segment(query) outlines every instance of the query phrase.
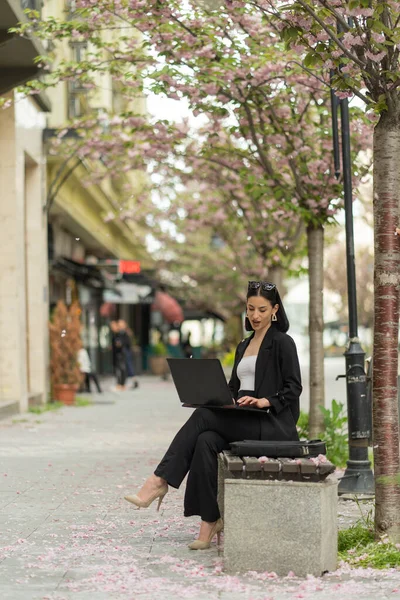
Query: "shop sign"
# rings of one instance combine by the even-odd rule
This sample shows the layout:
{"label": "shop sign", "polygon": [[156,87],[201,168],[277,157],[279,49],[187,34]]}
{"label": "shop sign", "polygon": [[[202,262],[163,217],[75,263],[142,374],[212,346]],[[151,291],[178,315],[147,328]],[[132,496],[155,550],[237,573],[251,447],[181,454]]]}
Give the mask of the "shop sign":
{"label": "shop sign", "polygon": [[141,265],[140,261],[126,260],[120,260],[119,263],[119,273],[124,274],[137,274],[141,272]]}

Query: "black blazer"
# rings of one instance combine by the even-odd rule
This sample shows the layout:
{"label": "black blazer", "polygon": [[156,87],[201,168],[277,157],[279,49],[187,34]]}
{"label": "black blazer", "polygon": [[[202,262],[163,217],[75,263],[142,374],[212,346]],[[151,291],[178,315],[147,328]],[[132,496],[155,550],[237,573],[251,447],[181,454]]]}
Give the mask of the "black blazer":
{"label": "black blazer", "polygon": [[[259,409],[261,414],[266,416],[261,421],[261,439],[270,440],[298,440],[296,425],[300,411],[299,398],[302,391],[300,367],[296,347],[292,338],[287,334],[279,331],[273,324],[268,330],[262,342],[256,361],[255,386],[254,395],[258,398],[266,398],[271,402],[271,407],[267,409]],[[240,383],[237,373],[237,367],[244,354],[247,347],[254,334],[242,340],[236,349],[235,360],[229,386],[234,398],[237,399]]]}

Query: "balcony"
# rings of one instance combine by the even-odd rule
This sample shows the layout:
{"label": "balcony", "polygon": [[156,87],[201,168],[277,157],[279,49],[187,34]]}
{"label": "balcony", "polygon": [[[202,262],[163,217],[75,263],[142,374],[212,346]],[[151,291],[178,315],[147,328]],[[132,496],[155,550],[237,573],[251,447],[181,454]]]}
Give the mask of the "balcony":
{"label": "balcony", "polygon": [[34,38],[28,39],[9,33],[9,29],[26,20],[24,13],[25,8],[34,8],[39,11],[41,7],[41,0],[0,0],[0,94],[3,94],[17,86],[37,77],[41,74],[38,66],[34,64],[34,59],[39,55],[45,54],[45,51],[40,41]]}

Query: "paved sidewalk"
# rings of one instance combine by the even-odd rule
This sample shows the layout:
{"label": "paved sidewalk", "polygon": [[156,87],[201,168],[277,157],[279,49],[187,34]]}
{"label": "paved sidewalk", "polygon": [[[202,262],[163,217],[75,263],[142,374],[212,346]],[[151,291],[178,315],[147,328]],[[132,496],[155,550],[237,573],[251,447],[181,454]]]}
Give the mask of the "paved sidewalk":
{"label": "paved sidewalk", "polygon": [[[302,598],[342,600],[357,597],[361,600],[400,599],[400,571],[381,572],[370,570],[350,571],[344,568],[321,579],[277,578],[271,573],[253,574],[238,577],[226,576],[223,571],[222,553],[214,545],[208,551],[190,552],[186,545],[195,538],[198,528],[198,518],[182,518],[183,489],[170,491],[159,514],[152,505],[148,510],[137,510],[122,499],[126,492],[134,493],[159,460],[176,430],[189,417],[189,409],[181,408],[171,382],[143,377],[139,390],[121,393],[108,392],[94,397],[94,404],[86,407],[68,407],[41,415],[29,414],[0,422],[0,600],[53,600],[72,599],[83,600],[136,599],[140,600],[192,598],[203,600],[282,600]],[[356,520],[360,512],[354,503],[340,501],[340,522],[343,526]]]}

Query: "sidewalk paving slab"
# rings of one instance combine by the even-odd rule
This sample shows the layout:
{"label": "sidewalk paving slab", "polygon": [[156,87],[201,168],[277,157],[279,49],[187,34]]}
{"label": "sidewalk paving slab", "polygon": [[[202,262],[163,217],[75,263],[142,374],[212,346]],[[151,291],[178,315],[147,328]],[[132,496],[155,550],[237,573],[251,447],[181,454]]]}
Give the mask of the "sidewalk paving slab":
{"label": "sidewalk paving slab", "polygon": [[[284,600],[298,598],[321,600],[355,600],[400,599],[400,570],[341,569],[321,578],[276,578],[272,573],[249,573],[242,576],[226,576],[223,570],[223,552],[214,545],[207,551],[190,552],[186,546],[197,536],[199,519],[182,517],[184,488],[170,491],[158,513],[153,505],[147,510],[138,510],[122,498],[126,493],[134,493],[157,464],[178,428],[188,418],[190,411],[181,407],[171,382],[143,376],[139,390],[121,393],[107,392],[101,396],[93,394],[95,402],[89,406],[64,408],[39,415],[30,413],[0,422],[0,600],[141,600],[193,598],[199,600]],[[353,501],[339,500],[339,527],[347,527],[372,509],[372,502],[361,503],[359,508]]]}

